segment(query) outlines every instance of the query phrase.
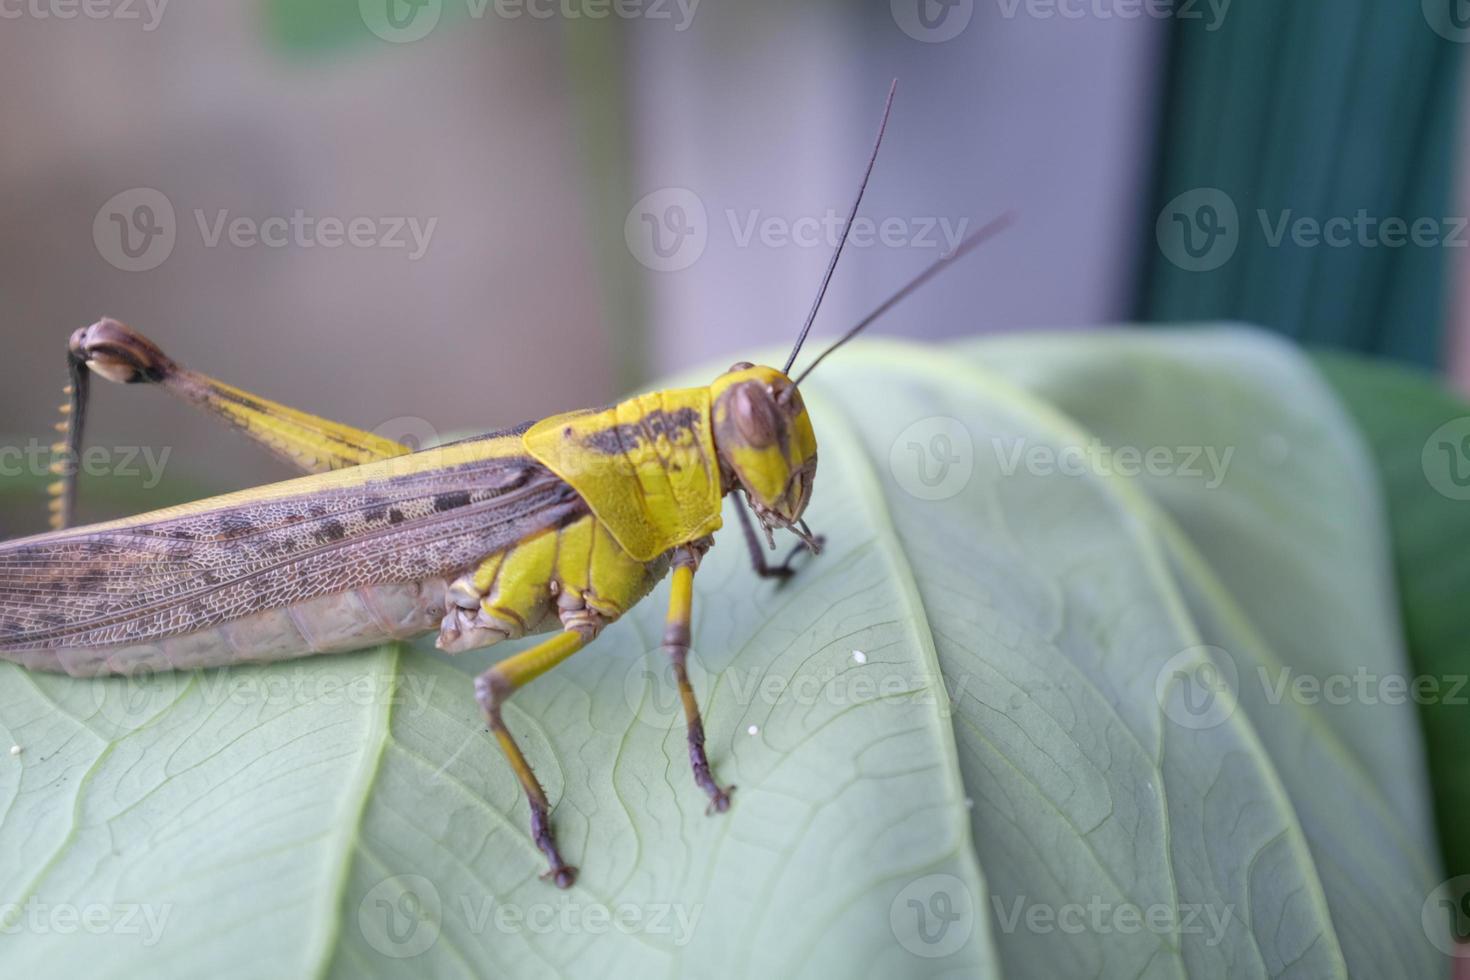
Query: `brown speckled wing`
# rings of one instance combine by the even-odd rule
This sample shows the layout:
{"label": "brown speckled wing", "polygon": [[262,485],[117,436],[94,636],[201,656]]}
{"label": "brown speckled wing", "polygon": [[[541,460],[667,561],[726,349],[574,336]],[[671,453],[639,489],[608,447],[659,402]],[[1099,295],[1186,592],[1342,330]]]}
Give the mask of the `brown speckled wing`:
{"label": "brown speckled wing", "polygon": [[502,456],[408,474],[383,476],[349,486],[333,486],[265,499],[197,507],[188,512],[50,534],[0,544],[0,651],[138,643],[207,629],[250,614],[368,586],[449,577],[539,531],[562,526],[588,512],[577,492],[538,463],[524,456]]}

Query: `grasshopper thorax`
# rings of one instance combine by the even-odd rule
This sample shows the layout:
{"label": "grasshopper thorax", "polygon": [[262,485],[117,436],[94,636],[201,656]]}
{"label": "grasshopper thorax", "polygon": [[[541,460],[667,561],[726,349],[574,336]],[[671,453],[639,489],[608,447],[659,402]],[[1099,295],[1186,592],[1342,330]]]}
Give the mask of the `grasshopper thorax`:
{"label": "grasshopper thorax", "polygon": [[740,362],[711,384],[713,436],[721,463],[723,490],[742,489],[765,528],[792,528],[800,522],[811,495],[817,462],[817,447],[813,429],[799,391],[787,375],[773,368]]}

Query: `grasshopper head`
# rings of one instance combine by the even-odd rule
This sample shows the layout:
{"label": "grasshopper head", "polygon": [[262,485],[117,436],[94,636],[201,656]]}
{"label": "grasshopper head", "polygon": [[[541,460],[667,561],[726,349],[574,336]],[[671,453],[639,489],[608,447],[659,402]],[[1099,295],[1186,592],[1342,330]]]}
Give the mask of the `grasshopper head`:
{"label": "grasshopper head", "polygon": [[723,468],[744,491],[765,528],[796,528],[810,499],[817,462],[817,446],[811,422],[796,386],[787,375],[773,368],[739,362],[711,385],[714,439]]}

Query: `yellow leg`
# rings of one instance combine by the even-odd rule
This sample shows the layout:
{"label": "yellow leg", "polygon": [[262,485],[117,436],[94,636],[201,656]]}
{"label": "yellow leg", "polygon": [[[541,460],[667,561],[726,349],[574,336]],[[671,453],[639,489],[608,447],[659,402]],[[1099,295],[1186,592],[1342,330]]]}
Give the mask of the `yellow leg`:
{"label": "yellow leg", "polygon": [[318,473],[393,457],[412,451],[412,447],[274,402],[182,367],[142,334],[117,321],[106,319],[74,333],[69,350],[73,362],[90,368],[90,372],[121,384],[156,384],[185,402],[201,407],[222,418],[284,460],[309,473]]}
{"label": "yellow leg", "polygon": [[687,663],[691,634],[694,571],[698,560],[696,553],[687,548],[675,554],[670,602],[664,638],[664,647],[671,660],[686,717],[688,751],[695,781],[710,799],[708,812],[723,812],[729,809],[730,795],[736,787],[721,788],[712,777],[705,749],[705,737],[699,707],[687,673]]}
{"label": "yellow leg", "polygon": [[531,813],[531,834],[538,847],[548,857],[549,869],[543,877],[553,880],[559,888],[568,888],[575,881],[576,869],[567,865],[560,856],[549,820],[550,807],[544,791],[501,716],[501,707],[513,692],[566,660],[590,641],[592,634],[570,630],[561,633],[492,667],[477,678],[475,684],[476,696],[483,709],[490,727],[528,797]]}
{"label": "yellow leg", "polygon": [[182,367],[147,338],[121,322],[106,318],[71,335],[68,356],[71,381],[65,391],[68,401],[61,406],[63,417],[57,428],[66,438],[54,445],[51,471],[62,478],[50,484],[51,526],[57,530],[71,526],[75,509],[78,457],[81,451],[91,375],[123,384],[155,384],[185,402],[203,408],[226,421],[283,460],[310,474],[401,456],[416,448],[276,403]]}

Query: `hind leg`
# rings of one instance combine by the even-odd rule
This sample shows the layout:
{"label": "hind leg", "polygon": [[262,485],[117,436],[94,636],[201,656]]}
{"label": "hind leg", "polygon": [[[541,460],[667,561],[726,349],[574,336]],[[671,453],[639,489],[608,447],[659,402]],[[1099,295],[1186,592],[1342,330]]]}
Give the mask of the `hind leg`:
{"label": "hind leg", "polygon": [[120,384],[154,384],[190,405],[204,409],[227,422],[283,460],[307,473],[318,473],[404,455],[412,448],[368,432],[282,405],[182,367],[146,337],[119,321],[106,318],[71,335],[68,353],[70,379],[58,429],[66,438],[51,448],[57,458],[51,472],[63,478],[51,485],[52,528],[61,529],[73,523],[77,458],[81,451],[92,374]]}
{"label": "hind leg", "polygon": [[504,722],[501,709],[505,702],[516,690],[560,664],[586,645],[594,636],[593,630],[566,630],[525,651],[497,664],[479,676],[475,682],[476,695],[490,727],[527,796],[531,813],[531,836],[548,861],[548,870],[542,877],[553,881],[560,888],[569,888],[575,880],[576,869],[566,864],[559,851],[550,821],[550,805],[544,791],[514,737]]}

